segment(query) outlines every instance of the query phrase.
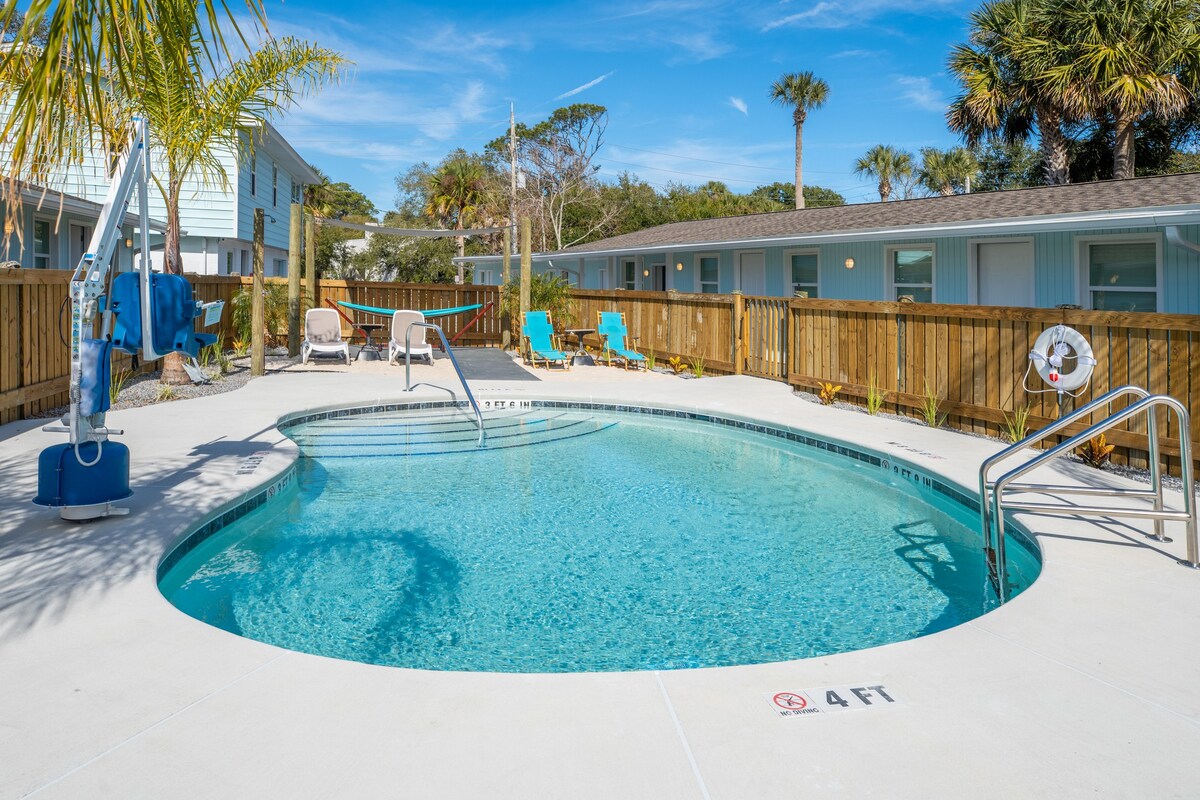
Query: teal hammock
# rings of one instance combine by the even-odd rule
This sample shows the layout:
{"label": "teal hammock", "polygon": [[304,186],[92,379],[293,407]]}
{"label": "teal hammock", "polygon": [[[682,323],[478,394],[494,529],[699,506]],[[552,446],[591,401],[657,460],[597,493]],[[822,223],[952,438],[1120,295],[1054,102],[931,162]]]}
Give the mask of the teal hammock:
{"label": "teal hammock", "polygon": [[[430,310],[420,312],[427,318],[433,318],[451,315],[483,308],[483,303],[451,308]],[[358,311],[391,317],[397,309],[374,307],[343,301],[337,301],[339,305]]]}

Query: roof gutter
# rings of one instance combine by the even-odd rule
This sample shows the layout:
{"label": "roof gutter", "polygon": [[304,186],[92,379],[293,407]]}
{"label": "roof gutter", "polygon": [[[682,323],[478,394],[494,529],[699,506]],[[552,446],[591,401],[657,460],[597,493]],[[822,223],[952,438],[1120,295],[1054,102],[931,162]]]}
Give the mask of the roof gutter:
{"label": "roof gutter", "polygon": [[[1041,217],[857,230],[837,232],[679,243],[664,242],[633,247],[594,250],[562,251],[534,254],[540,261],[549,256],[563,259],[586,258],[665,251],[682,252],[753,247],[785,246],[881,240],[931,238],[941,236],[982,236],[1063,230],[1091,230],[1112,227],[1140,227],[1188,224],[1200,224],[1200,203],[1172,209],[1155,208],[1067,215],[1049,215]],[[453,263],[481,263],[498,262],[503,256],[453,257]]]}
{"label": "roof gutter", "polygon": [[1168,242],[1180,248],[1195,254],[1200,255],[1200,244],[1184,239],[1177,225],[1169,225],[1166,229],[1165,234]]}

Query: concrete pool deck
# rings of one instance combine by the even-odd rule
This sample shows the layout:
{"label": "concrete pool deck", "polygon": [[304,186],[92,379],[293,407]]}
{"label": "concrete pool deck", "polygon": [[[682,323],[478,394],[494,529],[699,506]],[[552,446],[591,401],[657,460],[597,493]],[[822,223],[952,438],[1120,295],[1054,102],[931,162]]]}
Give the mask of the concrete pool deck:
{"label": "concrete pool deck", "polygon": [[[1152,542],[1140,523],[1021,516],[1043,547],[1044,572],[1032,587],[1003,608],[955,628],[923,638],[846,654],[758,666],[657,672],[532,675],[435,672],[379,667],[296,653],[232,635],[187,617],[166,602],[154,583],[158,560],[196,523],[287,470],[297,451],[273,426],[285,414],[321,406],[446,399],[446,392],[428,387],[403,393],[403,368],[370,363],[283,370],[227,394],[111,413],[132,453],[132,514],[83,525],[61,522],[53,511],[33,506],[37,452],[65,437],[39,431],[45,419],[0,426],[0,771],[0,797],[214,797],[788,798],[813,794],[856,798],[1193,797],[1200,795],[1194,762],[1200,743],[1200,573],[1175,564],[1185,551],[1180,524],[1167,525],[1174,543]],[[1000,447],[995,442],[806,403],[782,384],[740,376],[696,380],[584,367],[530,381],[478,381],[471,385],[481,400],[570,399],[665,405],[750,417],[869,447],[972,488],[980,460]],[[883,687],[896,702],[851,712],[780,718],[771,708],[772,695],[824,687]],[[413,374],[456,389],[446,361]],[[1064,463],[1061,480],[1120,478]],[[244,468],[255,453],[263,458],[254,471]]]}

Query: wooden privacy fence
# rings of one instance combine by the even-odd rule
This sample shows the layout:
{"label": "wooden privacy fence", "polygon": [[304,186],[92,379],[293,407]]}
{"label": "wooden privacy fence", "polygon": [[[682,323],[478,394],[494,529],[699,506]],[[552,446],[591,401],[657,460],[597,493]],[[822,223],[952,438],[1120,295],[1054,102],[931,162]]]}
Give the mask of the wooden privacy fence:
{"label": "wooden privacy fence", "polygon": [[[949,428],[1003,437],[1006,417],[1028,405],[1031,430],[1059,417],[1059,399],[1033,370],[1025,382],[1033,342],[1046,329],[1061,322],[1079,330],[1092,344],[1098,363],[1088,388],[1078,399],[1064,398],[1066,410],[1079,406],[1120,385],[1133,384],[1180,399],[1191,411],[1194,452],[1200,453],[1200,316],[1018,308],[650,292],[575,290],[577,321],[584,327],[594,327],[597,310],[622,311],[640,349],[661,359],[677,356],[689,362],[700,356],[709,372],[746,374],[782,381],[801,389],[816,389],[826,382],[841,385],[840,398],[864,405],[871,384],[886,396],[884,411],[919,417],[928,392],[936,398]],[[1145,422],[1133,421],[1106,434],[1109,442],[1118,445],[1113,461],[1145,467]],[[1170,468],[1179,471],[1176,422],[1160,410],[1161,450],[1174,460]]]}
{"label": "wooden privacy fence", "polygon": [[[69,403],[68,388],[70,368],[68,345],[70,334],[69,309],[66,305],[71,270],[33,270],[0,268],[0,424],[37,415]],[[501,339],[501,319],[498,307],[500,287],[389,283],[329,280],[319,282],[316,301],[323,305],[326,298],[385,308],[411,308],[426,310],[496,302],[457,343],[478,346],[499,346]],[[236,337],[232,312],[234,296],[253,281],[249,276],[186,275],[193,285],[195,299],[206,302],[226,300],[226,309],[219,326],[204,330],[222,334],[227,345]],[[437,319],[449,338],[457,334],[477,312],[473,311]],[[123,353],[114,353],[113,371],[131,368],[131,357]],[[388,322],[383,317],[346,310],[346,314],[360,322]],[[349,337],[354,334],[349,324],[343,321],[343,335]],[[267,284],[286,284],[286,278],[269,278]],[[156,364],[143,364],[141,369],[153,370]],[[286,320],[278,333],[286,335]],[[307,297],[301,307],[312,307]]]}
{"label": "wooden privacy fence", "polygon": [[[1029,405],[1031,427],[1038,427],[1059,416],[1057,395],[1026,391],[1023,382],[1033,341],[1048,327],[1062,322],[1079,330],[1091,343],[1099,363],[1087,391],[1069,406],[1085,403],[1114,387],[1129,383],[1178,398],[1192,412],[1191,438],[1200,454],[1200,316],[783,298],[609,290],[577,290],[573,293],[577,327],[595,327],[597,311],[623,311],[637,347],[663,361],[676,356],[691,364],[702,358],[707,373],[747,373],[811,390],[826,381],[841,385],[843,398],[863,404],[872,383],[886,395],[885,410],[917,417],[927,392],[936,396],[950,428],[994,435],[1004,432],[1005,415]],[[0,424],[67,404],[69,322],[64,307],[70,275],[68,270],[28,270],[0,268]],[[429,310],[495,302],[459,344],[499,347],[502,335],[499,287],[325,280],[318,284],[316,302],[344,300],[368,306]],[[227,308],[219,329],[229,343],[234,337],[232,298],[252,281],[249,276],[188,276],[200,301],[226,300]],[[1117,462],[1145,466],[1145,425],[1137,420],[1107,434]],[[1177,459],[1175,420],[1161,417],[1162,451]],[[451,338],[476,314],[469,312],[438,319]],[[386,322],[383,317],[347,312],[359,322]],[[114,369],[128,368],[128,355],[114,356]],[[1046,388],[1034,372],[1027,383],[1030,389]],[[343,323],[343,335],[353,335],[350,325]],[[287,283],[275,277],[268,284]]]}

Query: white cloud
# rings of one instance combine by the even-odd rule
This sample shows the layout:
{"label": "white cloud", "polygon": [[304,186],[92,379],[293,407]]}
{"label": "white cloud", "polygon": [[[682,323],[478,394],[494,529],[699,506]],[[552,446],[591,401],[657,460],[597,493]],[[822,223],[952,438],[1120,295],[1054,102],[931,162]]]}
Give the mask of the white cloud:
{"label": "white cloud", "polygon": [[813,29],[837,29],[868,24],[877,18],[897,14],[925,14],[943,10],[956,4],[956,0],[821,0],[806,10],[791,14],[768,21],[760,29],[765,32],[785,27],[799,27]]}
{"label": "white cloud", "polygon": [[769,22],[761,28],[764,32],[783,27],[795,26],[799,23],[811,20],[815,23],[810,27],[842,27],[848,23],[843,20],[840,24],[828,24],[838,18],[841,14],[827,14],[832,11],[836,12],[841,10],[837,4],[822,1],[806,11],[795,13]]}
{"label": "white cloud", "polygon": [[729,99],[729,104],[744,115],[748,115],[748,108],[746,103],[742,98],[731,96]]}
{"label": "white cloud", "polygon": [[586,83],[568,91],[555,97],[554,100],[561,100],[578,94],[597,85],[613,75],[615,71],[610,72],[600,76]]}
{"label": "white cloud", "polygon": [[929,78],[921,76],[900,76],[895,79],[895,83],[902,91],[901,96],[921,109],[940,113],[945,111],[948,103],[941,91],[935,88]]}

